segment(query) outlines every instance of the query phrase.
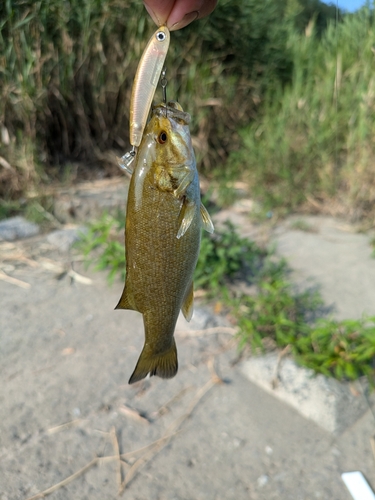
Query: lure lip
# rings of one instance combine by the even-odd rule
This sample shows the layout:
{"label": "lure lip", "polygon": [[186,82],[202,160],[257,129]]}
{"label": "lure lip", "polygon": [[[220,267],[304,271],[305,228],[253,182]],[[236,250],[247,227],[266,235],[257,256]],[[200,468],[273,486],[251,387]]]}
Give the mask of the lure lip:
{"label": "lure lip", "polygon": [[160,26],[153,34],[149,40],[138,65],[133,85],[131,98],[130,111],[130,142],[133,147],[137,147],[140,145],[156,88],[158,84],[170,43],[170,33],[167,26]]}

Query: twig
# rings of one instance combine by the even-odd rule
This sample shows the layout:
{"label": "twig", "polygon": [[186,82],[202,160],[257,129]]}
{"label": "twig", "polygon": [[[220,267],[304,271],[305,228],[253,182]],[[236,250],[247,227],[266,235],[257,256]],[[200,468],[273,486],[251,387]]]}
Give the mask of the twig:
{"label": "twig", "polygon": [[274,390],[278,385],[280,379],[280,375],[279,373],[282,359],[289,353],[291,346],[289,343],[286,347],[279,352],[277,362],[276,364],[274,376],[271,381],[271,385]]}
{"label": "twig", "polygon": [[118,457],[117,464],[116,476],[118,487],[119,491],[120,490],[122,482],[122,472],[119,445],[116,433],[116,430],[114,426],[113,426],[110,433],[112,441],[112,445],[114,450],[115,455]]}
{"label": "twig", "polygon": [[166,438],[167,442],[165,443],[162,442],[155,446],[147,453],[138,459],[130,468],[124,480],[119,489],[119,496],[123,493],[127,486],[134,477],[140,467],[146,463],[160,451],[170,440]]}
{"label": "twig", "polygon": [[211,374],[212,379],[215,383],[222,384],[224,383],[223,379],[220,377],[219,376],[216,371],[214,365],[214,357],[212,356],[208,361],[207,363],[209,370]]}
{"label": "twig", "polygon": [[118,408],[118,411],[127,417],[144,424],[149,424],[150,422],[147,418],[141,415],[138,411],[128,407],[124,405],[123,405]]}
{"label": "twig", "polygon": [[78,273],[72,269],[70,269],[67,274],[69,277],[78,282],[86,285],[90,285],[93,283],[92,279],[89,278],[82,275]]}
{"label": "twig", "polygon": [[124,459],[129,458],[139,453],[147,450],[153,447],[163,441],[174,436],[178,432],[173,432],[169,434],[166,434],[157,440],[143,447],[130,452],[124,453],[120,455],[121,459]]}
{"label": "twig", "polygon": [[15,278],[8,276],[7,274],[0,270],[0,279],[11,284],[13,284],[22,288],[27,289],[31,287],[31,285],[30,284]]}
{"label": "twig", "polygon": [[75,419],[75,420],[64,423],[65,424],[58,425],[48,429],[47,432],[49,434],[54,434],[61,431],[74,427],[80,424],[83,420],[81,419]]}
{"label": "twig", "polygon": [[192,386],[183,388],[179,393],[178,393],[161,406],[153,415],[157,417],[159,417],[167,412],[170,405],[177,400],[183,396],[187,391],[192,389]]}
{"label": "twig", "polygon": [[173,422],[166,431],[169,432],[177,431],[184,421],[189,418],[192,413],[197,405],[203,397],[217,382],[216,377],[215,379],[211,378],[205,385],[198,390],[193,400],[188,408],[187,412]]}
{"label": "twig", "polygon": [[73,481],[78,477],[82,475],[101,460],[100,457],[96,457],[79,470],[73,474],[62,481],[43,491],[33,496],[28,498],[27,500],[35,500],[43,498],[57,490]]}

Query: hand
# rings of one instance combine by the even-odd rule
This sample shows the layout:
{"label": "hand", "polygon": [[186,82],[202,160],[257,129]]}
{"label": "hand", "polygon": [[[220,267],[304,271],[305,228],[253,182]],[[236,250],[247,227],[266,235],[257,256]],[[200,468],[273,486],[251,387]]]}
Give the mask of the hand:
{"label": "hand", "polygon": [[186,26],[196,19],[199,19],[208,15],[213,11],[216,6],[217,0],[143,0],[146,8],[151,17],[158,26],[165,25],[172,31],[180,29]]}

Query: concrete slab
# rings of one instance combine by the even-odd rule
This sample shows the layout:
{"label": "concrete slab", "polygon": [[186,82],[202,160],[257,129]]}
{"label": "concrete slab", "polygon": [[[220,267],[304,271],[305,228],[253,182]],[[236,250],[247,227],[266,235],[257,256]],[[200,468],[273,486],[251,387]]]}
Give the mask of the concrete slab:
{"label": "concrete slab", "polygon": [[[353,227],[336,219],[329,217],[298,216],[287,220],[275,229],[272,240],[276,243],[278,254],[285,257],[293,270],[293,279],[299,284],[306,286],[318,286],[326,305],[333,306],[333,314],[336,319],[360,318],[363,314],[370,315],[375,315],[375,259],[371,257],[372,251],[369,235],[356,233]],[[296,220],[302,221],[311,228],[311,232],[294,229]]]}
{"label": "concrete slab", "polygon": [[331,433],[340,433],[352,424],[368,410],[368,405],[360,392],[356,397],[347,383],[341,383],[335,380],[320,375],[314,376],[314,372],[298,365],[290,358],[285,358],[279,363],[277,354],[272,353],[261,357],[253,357],[241,363],[241,370],[247,378],[270,394],[288,404],[298,411],[303,416],[313,421],[325,430]]}

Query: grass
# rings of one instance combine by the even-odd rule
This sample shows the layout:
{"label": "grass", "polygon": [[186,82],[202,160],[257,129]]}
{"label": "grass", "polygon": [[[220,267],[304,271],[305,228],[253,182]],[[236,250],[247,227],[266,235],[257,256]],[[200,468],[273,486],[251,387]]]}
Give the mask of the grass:
{"label": "grass", "polygon": [[313,225],[306,221],[307,220],[299,219],[295,219],[290,225],[291,229],[297,230],[305,232],[316,232],[316,230]]}
{"label": "grass", "polygon": [[347,16],[337,25],[331,23],[320,39],[308,32],[302,34],[292,30],[288,31],[287,47],[289,47],[293,69],[291,83],[266,94],[259,118],[241,131],[242,144],[238,151],[232,152],[227,163],[227,170],[235,176],[241,175],[248,182],[250,191],[269,208],[286,207],[293,210],[304,204],[312,210],[317,206],[336,204],[340,213],[353,219],[364,217],[375,220],[375,184],[372,168],[375,158],[375,127],[373,117],[375,107],[375,82],[373,71],[375,26],[372,12],[365,7],[355,15]]}
{"label": "grass", "polygon": [[[261,248],[254,242],[240,236],[232,224],[228,222],[212,236],[203,231],[200,256],[194,276],[195,287],[206,291],[206,299],[220,302],[237,323],[239,331],[237,338],[239,350],[249,346],[253,352],[259,353],[271,348],[284,348],[288,345],[297,362],[317,372],[341,380],[354,380],[365,375],[371,384],[375,386],[375,317],[352,320],[337,321],[333,319],[321,318],[323,303],[318,291],[297,292],[288,278],[289,269],[285,261],[277,259],[271,251]],[[108,269],[110,283],[117,276],[124,280],[125,272],[124,246],[122,242],[124,226],[124,215],[111,216],[106,213],[101,219],[90,224],[79,245],[80,250],[85,256],[88,264],[95,262],[96,269]],[[240,282],[251,288],[251,293],[238,292]]]}
{"label": "grass", "polygon": [[[39,181],[49,182],[63,176],[65,162],[80,162],[78,176],[93,175],[92,171],[113,174],[113,150],[120,157],[129,145],[128,138],[129,104],[132,84],[138,62],[147,41],[155,27],[139,0],[71,0],[67,2],[52,0],[35,2],[8,0],[0,3],[0,130],[7,140],[0,142],[0,154],[12,168],[0,172],[0,194],[14,198],[38,186]],[[288,72],[274,64],[260,70],[260,61],[265,61],[269,52],[282,61],[288,57],[284,52],[284,28],[279,28],[276,22],[281,12],[276,3],[270,0],[261,9],[255,0],[223,0],[208,20],[199,21],[181,31],[174,32],[167,62],[168,96],[179,101],[194,116],[193,127],[199,160],[206,171],[221,164],[230,150],[238,144],[236,130],[239,124],[245,125],[256,108],[252,94],[261,92],[267,82],[287,78]],[[243,33],[256,30],[256,36],[245,40],[247,51],[243,50]],[[281,43],[276,52],[272,49],[278,39]],[[228,23],[237,27],[228,32]],[[270,22],[275,28],[269,31]]]}

